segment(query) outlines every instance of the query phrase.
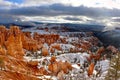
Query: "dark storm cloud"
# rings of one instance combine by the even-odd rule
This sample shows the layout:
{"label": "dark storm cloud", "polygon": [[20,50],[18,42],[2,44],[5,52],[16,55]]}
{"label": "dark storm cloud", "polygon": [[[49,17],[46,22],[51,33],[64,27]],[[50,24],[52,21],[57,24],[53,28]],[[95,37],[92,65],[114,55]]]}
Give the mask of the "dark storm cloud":
{"label": "dark storm cloud", "polygon": [[25,7],[17,8],[13,8],[9,10],[2,10],[4,9],[0,10],[1,15],[2,14],[18,15],[19,17],[19,15],[28,16],[56,16],[65,15],[80,16],[96,17],[119,17],[120,15],[120,10],[118,9],[112,9],[100,8],[96,8],[81,6],[77,7],[69,6],[65,6],[61,4],[52,4],[54,5],[47,6],[31,7]]}
{"label": "dark storm cloud", "polygon": [[115,18],[117,19],[112,19],[112,21],[116,22],[120,22],[120,18]]}
{"label": "dark storm cloud", "polygon": [[9,15],[1,15],[0,13],[0,23],[10,23],[18,21],[20,21],[20,18],[15,16]]}
{"label": "dark storm cloud", "polygon": [[76,17],[66,17],[63,19],[73,21],[82,21],[84,20]]}
{"label": "dark storm cloud", "polygon": [[21,21],[21,19],[20,18],[16,16],[7,15],[3,15],[1,16],[0,14],[0,24],[13,23],[18,25],[22,25],[25,26],[23,25],[32,26],[37,26],[33,23],[28,21]]}

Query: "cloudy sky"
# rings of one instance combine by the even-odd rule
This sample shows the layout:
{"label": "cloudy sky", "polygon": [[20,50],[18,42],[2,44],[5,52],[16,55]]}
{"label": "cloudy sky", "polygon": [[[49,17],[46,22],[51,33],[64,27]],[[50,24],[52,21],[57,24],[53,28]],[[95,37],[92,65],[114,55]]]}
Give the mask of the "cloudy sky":
{"label": "cloudy sky", "polygon": [[0,23],[18,22],[30,21],[47,22],[65,23],[76,23],[93,24],[98,24],[107,26],[111,27],[109,26],[119,27],[120,23],[120,0],[0,0]]}

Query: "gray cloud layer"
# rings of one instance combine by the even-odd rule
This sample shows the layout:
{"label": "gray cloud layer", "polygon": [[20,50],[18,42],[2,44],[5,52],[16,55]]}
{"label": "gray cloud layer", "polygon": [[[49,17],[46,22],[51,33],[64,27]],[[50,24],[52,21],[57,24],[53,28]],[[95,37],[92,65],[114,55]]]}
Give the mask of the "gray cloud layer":
{"label": "gray cloud layer", "polygon": [[120,22],[120,18],[115,18],[117,19],[112,19],[112,21],[116,22]]}
{"label": "gray cloud layer", "polygon": [[13,8],[8,10],[6,9],[0,9],[0,13],[3,14],[16,15],[31,16],[51,16],[66,15],[74,15],[72,16],[76,15],[81,16],[96,17],[120,17],[120,10],[118,9],[112,9],[98,8],[94,8],[82,6],[76,7],[69,6],[65,6],[61,4],[54,4],[50,6],[45,6],[33,7],[29,7]]}
{"label": "gray cloud layer", "polygon": [[76,17],[66,17],[63,19],[73,21],[82,21],[84,20]]}
{"label": "gray cloud layer", "polygon": [[[67,6],[60,4],[51,4],[53,5],[45,6],[37,6],[25,7],[9,8],[11,9],[0,8],[0,23],[4,23],[17,22],[15,21],[19,22],[23,22],[21,21],[23,20],[27,17],[29,17],[28,21],[29,19],[33,21],[35,21],[31,19],[29,18],[35,17],[37,16],[39,19],[39,21],[60,21],[56,19],[59,19],[57,18],[55,19],[56,16],[61,16],[62,20],[64,20],[65,23],[66,19],[68,21],[80,22],[93,24],[102,24],[111,25],[107,23],[111,23],[110,20],[113,22],[118,22],[120,21],[119,19],[115,19],[111,20],[112,17],[120,17],[120,9],[113,9],[101,8],[97,8],[81,6],[75,7],[71,6]],[[78,16],[84,16],[90,18],[92,19],[85,19],[81,17],[76,17]],[[117,26],[120,24],[116,23],[112,23],[113,26]],[[43,15],[46,18],[42,19]],[[52,19],[50,18],[51,16],[52,18]],[[37,20],[38,19],[34,20],[37,21]],[[64,16],[66,17],[63,17]]]}

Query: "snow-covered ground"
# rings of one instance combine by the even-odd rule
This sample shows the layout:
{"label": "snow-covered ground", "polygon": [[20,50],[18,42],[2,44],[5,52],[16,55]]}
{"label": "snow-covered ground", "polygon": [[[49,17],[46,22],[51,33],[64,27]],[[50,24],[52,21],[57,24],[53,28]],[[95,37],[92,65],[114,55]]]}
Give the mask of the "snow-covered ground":
{"label": "snow-covered ground", "polygon": [[[73,68],[72,72],[71,70],[70,73],[65,75],[64,77],[72,76],[72,79],[76,80],[80,79],[81,80],[84,78],[86,79],[87,80],[104,80],[105,76],[107,73],[107,71],[109,67],[109,60],[105,60],[99,61],[96,63],[95,67],[100,66],[101,71],[100,74],[102,74],[97,77],[95,76],[97,73],[97,72],[94,68],[93,74],[90,78],[87,74],[87,71],[88,67],[84,69],[82,68],[85,61],[87,61],[86,57],[89,57],[89,54],[84,52],[85,53],[71,53],[63,54],[56,56],[58,62],[59,61],[63,61],[61,62],[67,61],[71,63]],[[30,57],[23,57],[27,60],[39,61],[38,62],[45,60],[46,59],[49,61],[51,57],[47,56],[49,57],[42,57],[38,59],[34,59]],[[44,78],[49,78],[54,79],[52,80],[57,80],[57,77],[53,76],[54,77],[43,75],[45,76],[39,76],[39,78],[43,78],[43,79],[44,80]],[[40,65],[37,67],[41,67],[41,63]],[[78,65],[79,63],[80,65],[81,66]],[[78,79],[76,78],[79,77]],[[82,76],[84,75],[84,77]],[[80,77],[81,75],[81,79]]]}
{"label": "snow-covered ground", "polygon": [[85,60],[86,62],[87,59],[85,58],[89,56],[89,54],[85,53],[69,53],[67,54],[63,54],[59,56],[57,56],[57,59],[60,60],[65,61],[69,61],[71,63],[78,63],[83,64]]}

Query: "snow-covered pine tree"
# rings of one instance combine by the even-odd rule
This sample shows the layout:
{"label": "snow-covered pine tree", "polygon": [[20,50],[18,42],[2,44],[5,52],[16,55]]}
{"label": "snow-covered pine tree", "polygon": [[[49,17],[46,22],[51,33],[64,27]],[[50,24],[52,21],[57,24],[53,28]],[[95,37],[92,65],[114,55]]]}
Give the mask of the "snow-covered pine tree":
{"label": "snow-covered pine tree", "polygon": [[115,55],[114,55],[110,61],[110,67],[108,71],[108,75],[107,73],[105,80],[120,80],[120,52],[119,52]]}

